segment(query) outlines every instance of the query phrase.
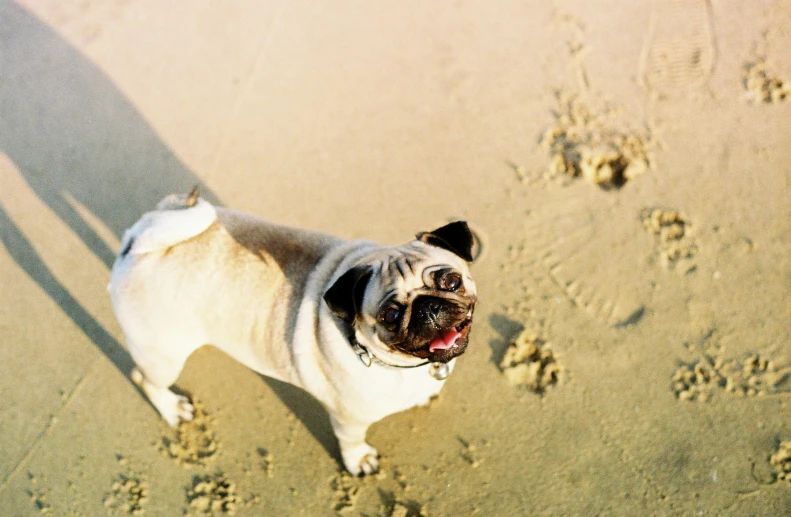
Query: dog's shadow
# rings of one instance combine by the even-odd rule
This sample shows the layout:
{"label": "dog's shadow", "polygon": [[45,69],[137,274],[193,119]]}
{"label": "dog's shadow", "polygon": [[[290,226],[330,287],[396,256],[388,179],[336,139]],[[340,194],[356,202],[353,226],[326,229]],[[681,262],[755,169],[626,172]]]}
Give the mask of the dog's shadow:
{"label": "dog's shadow", "polygon": [[36,194],[86,245],[110,269],[116,255],[75,209],[75,201],[87,209],[120,239],[123,232],[167,194],[187,191],[195,185],[201,185],[202,196],[217,204],[216,197],[161,139],[128,99],[99,68],[45,24],[12,0],[0,0],[0,71],[0,150],[7,155]]}
{"label": "dog's shadow", "polygon": [[277,396],[303,424],[310,433],[337,462],[342,465],[342,459],[340,448],[331,426],[329,415],[320,402],[307,392],[293,385],[267,377],[261,376]]}
{"label": "dog's shadow", "polygon": [[[0,149],[31,189],[84,243],[86,247],[110,269],[116,254],[78,211],[77,206],[84,207],[120,240],[125,229],[132,225],[141,214],[153,208],[158,200],[172,192],[182,192],[202,183],[160,139],[144,118],[101,70],[49,27],[12,0],[0,0]],[[127,351],[76,299],[56,277],[35,249],[63,245],[57,242],[31,242],[1,203],[4,196],[13,196],[14,192],[0,191],[0,242],[19,266],[126,376],[133,362]],[[211,190],[203,186],[203,195],[217,203]]]}
{"label": "dog's shadow", "polygon": [[[106,74],[48,26],[12,0],[0,0],[0,153],[5,154],[31,189],[84,243],[86,247],[110,269],[116,254],[75,208],[75,202],[88,210],[120,240],[124,231],[165,196],[174,192],[185,192],[197,185],[201,185],[201,196],[215,204],[221,204],[215,195],[172,151]],[[0,191],[0,242],[18,265],[124,375],[128,376],[134,363],[128,352],[77,300],[56,277],[36,250],[36,246],[56,246],[60,243],[31,242],[3,206],[1,196],[14,194]],[[266,378],[270,387],[335,458],[341,458],[326,413],[318,402],[300,389]]]}

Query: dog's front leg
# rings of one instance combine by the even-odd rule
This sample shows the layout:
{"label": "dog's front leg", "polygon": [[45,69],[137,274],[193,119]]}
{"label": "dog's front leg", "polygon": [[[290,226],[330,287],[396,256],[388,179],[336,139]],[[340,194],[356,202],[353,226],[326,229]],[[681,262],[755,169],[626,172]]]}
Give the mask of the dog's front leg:
{"label": "dog's front leg", "polygon": [[331,414],[331,423],[339,443],[345,467],[352,475],[369,475],[378,471],[379,467],[378,457],[379,455],[377,450],[364,441],[369,424],[361,424]]}

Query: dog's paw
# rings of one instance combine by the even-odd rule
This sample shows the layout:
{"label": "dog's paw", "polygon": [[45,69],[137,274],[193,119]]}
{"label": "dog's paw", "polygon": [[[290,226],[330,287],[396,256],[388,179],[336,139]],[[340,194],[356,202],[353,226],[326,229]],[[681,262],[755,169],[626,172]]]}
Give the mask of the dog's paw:
{"label": "dog's paw", "polygon": [[158,387],[147,380],[140,370],[134,368],[130,375],[133,382],[141,388],[166,422],[172,427],[177,427],[180,422],[187,422],[192,421],[194,417],[195,409],[187,397],[176,394],[166,388]]}
{"label": "dog's paw", "polygon": [[192,421],[194,417],[195,409],[187,397],[178,395],[166,389],[157,391],[153,396],[150,395],[151,401],[167,423],[172,427],[177,427],[180,422],[187,422]]}
{"label": "dog's paw", "polygon": [[374,453],[364,456],[360,462],[360,471],[358,475],[362,475],[365,476],[374,474],[379,471],[379,463],[378,454],[375,449],[373,452]]}
{"label": "dog's paw", "polygon": [[193,420],[195,413],[195,409],[187,397],[178,395],[176,395],[177,401],[171,418],[165,418],[171,426],[175,427],[181,422],[189,422]]}
{"label": "dog's paw", "polygon": [[373,474],[379,471],[378,451],[366,443],[343,450],[342,454],[345,466],[350,473],[355,476],[365,476]]}
{"label": "dog's paw", "polygon": [[195,409],[187,397],[175,394],[167,390],[159,394],[156,401],[152,401],[166,422],[172,427],[177,427],[180,422],[187,422],[192,421],[194,417]]}

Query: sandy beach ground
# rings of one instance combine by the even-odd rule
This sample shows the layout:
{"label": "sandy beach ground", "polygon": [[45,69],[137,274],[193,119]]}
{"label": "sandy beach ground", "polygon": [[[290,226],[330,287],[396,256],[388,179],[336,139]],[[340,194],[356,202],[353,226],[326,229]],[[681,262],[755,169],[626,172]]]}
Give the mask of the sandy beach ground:
{"label": "sandy beach ground", "polygon": [[[791,2],[762,0],[387,2],[80,0],[0,0],[0,516],[362,515],[371,516],[791,516],[791,512],[791,225]],[[366,480],[343,475],[327,416],[316,402],[294,388],[263,379],[210,347],[194,354],[176,385],[200,403],[199,420],[174,432],[165,425],[127,377],[131,363],[105,289],[121,233],[166,194],[189,190],[196,183],[210,200],[278,222],[394,244],[454,219],[468,219],[478,235],[482,253],[473,269],[481,297],[469,348],[433,407],[397,414],[371,427],[368,440],[383,454],[383,472]]]}

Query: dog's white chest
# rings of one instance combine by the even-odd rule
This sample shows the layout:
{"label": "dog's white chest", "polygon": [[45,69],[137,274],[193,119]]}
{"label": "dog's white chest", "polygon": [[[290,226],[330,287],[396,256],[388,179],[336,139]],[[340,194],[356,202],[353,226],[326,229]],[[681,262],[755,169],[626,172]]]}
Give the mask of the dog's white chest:
{"label": "dog's white chest", "polygon": [[354,383],[347,384],[343,391],[343,396],[354,400],[355,411],[375,421],[379,420],[392,414],[406,410],[416,406],[423,406],[428,404],[431,398],[439,393],[445,384],[445,380],[437,380],[429,374],[429,365],[412,369],[398,369],[374,364],[366,369],[360,376],[355,375]]}

